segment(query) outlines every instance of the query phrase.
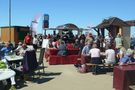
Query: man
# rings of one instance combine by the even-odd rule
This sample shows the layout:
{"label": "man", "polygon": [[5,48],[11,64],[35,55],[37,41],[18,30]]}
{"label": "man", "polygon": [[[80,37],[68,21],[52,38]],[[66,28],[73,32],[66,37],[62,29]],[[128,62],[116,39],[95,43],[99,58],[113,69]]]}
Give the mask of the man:
{"label": "man", "polygon": [[81,54],[81,61],[82,59],[81,64],[83,64],[88,63],[90,58],[89,53],[89,52],[91,48],[91,43],[89,42],[87,42],[85,46],[83,48]]}
{"label": "man", "polygon": [[11,51],[12,50],[10,46],[9,47],[9,43],[6,43],[6,46],[1,49],[2,50],[0,51],[4,53],[4,57],[3,55],[2,58],[3,60],[5,55],[6,57]]}
{"label": "man", "polygon": [[106,34],[105,41],[105,46],[107,50],[108,48],[108,46],[112,44],[113,37],[112,37],[110,33],[109,32],[107,36]]}
{"label": "man", "polygon": [[30,45],[32,40],[32,38],[30,34],[28,32],[24,39],[24,43],[28,45]]}
{"label": "man", "polygon": [[33,42],[33,46],[35,50],[36,52],[37,50],[38,45],[37,47],[38,43],[37,35],[34,35]]}

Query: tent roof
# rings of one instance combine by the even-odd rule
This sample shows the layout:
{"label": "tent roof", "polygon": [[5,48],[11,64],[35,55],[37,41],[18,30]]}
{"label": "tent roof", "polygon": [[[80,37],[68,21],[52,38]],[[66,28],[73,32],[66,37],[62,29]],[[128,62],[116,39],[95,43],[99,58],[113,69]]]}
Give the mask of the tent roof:
{"label": "tent roof", "polygon": [[97,28],[105,28],[111,26],[117,26],[121,27],[122,26],[129,26],[127,23],[120,19],[116,17],[112,17],[108,19],[104,19],[102,22],[101,24],[100,22],[100,24],[95,27]]}

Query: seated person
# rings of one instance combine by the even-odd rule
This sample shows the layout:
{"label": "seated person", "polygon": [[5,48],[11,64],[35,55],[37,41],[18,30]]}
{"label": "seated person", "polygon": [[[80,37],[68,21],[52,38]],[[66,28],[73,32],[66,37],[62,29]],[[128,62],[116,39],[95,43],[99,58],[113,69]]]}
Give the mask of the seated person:
{"label": "seated person", "polygon": [[11,49],[12,51],[14,49],[14,45],[10,42],[12,41],[8,41],[9,45],[9,46]]}
{"label": "seated person", "polygon": [[102,64],[102,61],[100,57],[100,49],[97,48],[97,44],[95,43],[93,43],[92,48],[89,52],[89,53],[91,57],[91,63],[94,64]]}
{"label": "seated person", "polygon": [[23,44],[21,49],[19,50],[18,55],[24,56],[26,51],[30,51],[32,49],[28,48],[26,44]]}
{"label": "seated person", "polygon": [[64,42],[65,41],[61,41],[60,45],[58,49],[59,50],[57,55],[59,56],[63,56],[67,55],[67,51],[66,46]]}
{"label": "seated person", "polygon": [[105,63],[110,64],[115,64],[116,60],[115,62],[115,52],[112,48],[111,45],[108,45],[108,48],[105,52],[106,57],[105,62]]}
{"label": "seated person", "polygon": [[118,60],[119,59],[123,57],[126,53],[126,49],[122,46],[120,46],[116,52],[116,56]]}
{"label": "seated person", "polygon": [[78,72],[83,73],[85,73],[87,68],[86,67],[86,63],[89,63],[90,61],[91,56],[90,58],[89,53],[89,52],[91,48],[91,43],[87,42],[85,46],[83,48],[81,54],[81,65],[79,65],[79,64],[74,66],[78,67]]}
{"label": "seated person", "polygon": [[70,41],[68,41],[67,45],[66,43],[66,48],[69,49],[73,49],[74,47],[73,43]]}
{"label": "seated person", "polygon": [[12,50],[10,46],[9,47],[9,43],[6,43],[5,47],[3,47],[0,51],[4,53],[4,56],[2,58],[3,60],[5,55],[6,56],[9,55],[9,54]]}
{"label": "seated person", "polygon": [[90,59],[89,52],[91,48],[91,43],[87,42],[85,46],[83,48],[81,54],[81,64],[84,64],[90,62]]}
{"label": "seated person", "polygon": [[128,49],[125,55],[123,56],[125,57],[120,58],[119,66],[120,65],[122,65],[130,63],[134,63],[135,61],[135,59],[133,57],[133,51]]}
{"label": "seated person", "polygon": [[17,47],[14,51],[16,52],[17,56],[19,52],[22,47],[22,42],[19,42]]}

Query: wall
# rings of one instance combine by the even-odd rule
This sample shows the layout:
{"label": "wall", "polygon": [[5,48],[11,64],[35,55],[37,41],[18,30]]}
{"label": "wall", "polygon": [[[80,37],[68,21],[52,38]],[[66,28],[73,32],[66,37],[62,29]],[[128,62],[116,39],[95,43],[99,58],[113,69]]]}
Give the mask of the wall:
{"label": "wall", "polygon": [[123,41],[123,45],[127,50],[130,46],[130,40],[131,42],[130,38],[130,34],[131,30],[130,32],[130,27],[122,27],[122,31]]}

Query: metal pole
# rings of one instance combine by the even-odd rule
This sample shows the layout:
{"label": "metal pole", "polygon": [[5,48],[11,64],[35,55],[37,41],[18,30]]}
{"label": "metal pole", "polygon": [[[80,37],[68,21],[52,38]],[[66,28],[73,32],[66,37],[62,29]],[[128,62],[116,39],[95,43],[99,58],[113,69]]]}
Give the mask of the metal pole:
{"label": "metal pole", "polygon": [[11,0],[9,0],[9,39],[11,42]]}

